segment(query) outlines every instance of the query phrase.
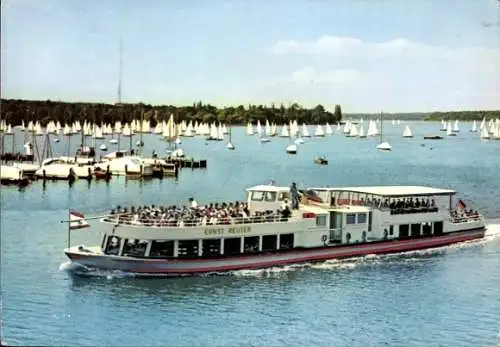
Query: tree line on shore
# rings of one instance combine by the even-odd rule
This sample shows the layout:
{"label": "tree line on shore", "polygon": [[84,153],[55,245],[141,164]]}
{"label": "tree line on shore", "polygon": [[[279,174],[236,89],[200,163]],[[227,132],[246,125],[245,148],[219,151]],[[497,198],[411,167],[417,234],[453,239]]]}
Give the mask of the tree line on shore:
{"label": "tree line on shore", "polygon": [[455,120],[464,121],[481,120],[484,118],[489,119],[493,119],[500,118],[500,110],[479,110],[475,111],[466,111],[444,112],[437,112],[426,114],[424,120],[435,121],[445,120],[449,120],[453,121]]}
{"label": "tree line on shore", "polygon": [[75,103],[55,101],[42,101],[7,99],[1,99],[1,118],[13,126],[20,125],[23,120],[26,124],[30,121],[39,121],[43,127],[50,121],[58,121],[62,124],[85,120],[99,124],[116,122],[129,123],[133,120],[138,119],[149,120],[151,125],[155,126],[158,122],[167,121],[172,113],[177,123],[183,120],[189,121],[208,122],[219,122],[231,125],[243,125],[250,121],[254,123],[258,120],[262,123],[268,120],[272,123],[283,124],[296,119],[299,123],[327,123],[334,124],[341,121],[342,115],[341,106],[336,104],[333,113],[326,110],[322,104],[310,109],[305,108],[296,103],[286,106],[282,104],[277,106],[252,105],[220,108],[200,102],[195,103],[191,106],[174,106],[168,105],[154,106],[141,103],[137,104],[119,104],[87,103],[79,102]]}

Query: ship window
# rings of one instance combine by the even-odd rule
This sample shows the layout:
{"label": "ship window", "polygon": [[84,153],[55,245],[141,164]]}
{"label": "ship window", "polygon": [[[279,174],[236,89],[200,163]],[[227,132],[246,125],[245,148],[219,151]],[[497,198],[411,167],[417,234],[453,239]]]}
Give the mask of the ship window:
{"label": "ship window", "polygon": [[414,223],[416,224],[411,224],[411,235],[412,237],[416,237],[420,236],[421,230],[421,224],[419,223]]}
{"label": "ship window", "polygon": [[220,255],[221,244],[221,240],[219,239],[205,239],[203,240],[202,241],[202,253],[204,257],[216,256]]}
{"label": "ship window", "polygon": [[246,253],[251,253],[258,252],[259,250],[259,237],[257,236],[253,236],[249,237],[244,237],[244,247],[243,252]]}
{"label": "ship window", "polygon": [[101,245],[101,249],[104,249],[106,242],[106,240],[107,234],[104,234]]}
{"label": "ship window", "polygon": [[372,231],[372,213],[371,210],[368,214],[368,232]]}
{"label": "ship window", "polygon": [[399,225],[399,237],[402,238],[407,238],[409,235],[409,225],[405,224],[406,225]]}
{"label": "ship window", "polygon": [[117,255],[119,254],[121,238],[116,236],[110,236],[112,237],[108,237],[106,248],[104,253],[110,255]]}
{"label": "ship window", "polygon": [[157,258],[164,258],[173,257],[174,255],[174,241],[159,241],[153,240],[152,243],[150,251],[150,257]]}
{"label": "ship window", "polygon": [[198,249],[199,241],[197,240],[182,240],[178,241],[178,257],[197,257],[198,255]]}
{"label": "ship window", "polygon": [[394,226],[392,225],[390,225],[389,230],[389,234],[391,237],[394,233]]}
{"label": "ship window", "polygon": [[277,235],[266,235],[262,236],[262,251],[273,251],[277,249]]}
{"label": "ship window", "polygon": [[233,255],[240,254],[241,252],[241,238],[237,237],[238,238],[228,238],[224,239],[224,254],[227,255]]}
{"label": "ship window", "polygon": [[354,214],[346,214],[346,224],[356,224],[356,215]]}
{"label": "ship window", "polygon": [[252,191],[251,196],[251,200],[254,201],[262,201],[264,197],[264,192],[260,191]]}
{"label": "ship window", "polygon": [[366,224],[366,218],[367,220],[366,213],[358,213],[358,217],[357,222],[359,224]]}
{"label": "ship window", "polygon": [[276,192],[266,192],[265,195],[265,201],[269,202],[273,202],[276,201]]}
{"label": "ship window", "polygon": [[422,234],[425,236],[428,236],[432,234],[432,227],[431,223],[424,223],[423,226]]}
{"label": "ship window", "polygon": [[439,235],[443,234],[443,222],[441,221],[437,222],[434,222],[434,233],[435,235]]}
{"label": "ship window", "polygon": [[289,249],[294,247],[294,235],[293,233],[291,234],[281,234],[280,237],[280,249]]}
{"label": "ship window", "polygon": [[147,240],[131,239],[125,239],[124,243],[123,252],[122,251],[123,256],[142,257],[146,254],[145,253],[148,242]]}
{"label": "ship window", "polygon": [[316,226],[326,226],[326,222],[327,218],[326,217],[328,216],[324,215],[319,215],[317,216],[316,217]]}
{"label": "ship window", "polygon": [[288,192],[280,192],[278,196],[278,201],[282,201],[286,199],[289,199],[289,195]]}

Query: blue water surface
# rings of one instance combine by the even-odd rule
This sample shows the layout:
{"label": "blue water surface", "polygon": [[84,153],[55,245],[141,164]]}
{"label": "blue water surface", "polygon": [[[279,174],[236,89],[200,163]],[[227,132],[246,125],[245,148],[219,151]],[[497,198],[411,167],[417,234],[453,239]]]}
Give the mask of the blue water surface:
{"label": "blue water surface", "polygon": [[[70,188],[66,182],[35,182],[24,189],[1,187],[1,249],[2,339],[10,345],[119,346],[494,346],[500,346],[500,236],[500,141],[481,141],[478,134],[468,132],[470,124],[463,123],[458,137],[424,142],[423,134],[439,133],[437,123],[412,122],[415,138],[402,139],[403,125],[384,125],[385,136],[394,148],[390,153],[376,152],[377,139],[349,139],[339,133],[320,139],[307,139],[294,157],[283,151],[290,140],[276,138],[262,145],[256,137],[245,136],[243,128],[234,129],[232,135],[236,151],[225,150],[225,142],[205,143],[201,138],[183,139],[182,147],[188,154],[209,160],[207,170],[182,170],[178,179],[136,181],[114,177],[110,183],[78,181]],[[200,202],[243,199],[246,186],[272,181],[288,186],[293,180],[299,185],[428,185],[455,189],[469,206],[486,214],[490,226],[486,240],[432,250],[387,256],[376,256],[255,271],[240,271],[226,275],[178,278],[143,279],[112,272],[97,273],[93,277],[77,278],[67,273],[68,264],[62,251],[67,241],[67,229],[59,221],[65,218],[70,208],[89,214],[101,212],[115,205],[180,203],[193,196]],[[87,228],[72,232],[72,243],[99,243],[99,235]],[[146,154],[155,149],[162,152],[166,146],[156,135],[144,136]],[[328,156],[329,166],[316,166],[312,159],[320,155]],[[51,148],[57,153],[67,153],[67,143],[63,140]],[[71,145],[76,148],[80,137],[73,137]],[[22,135],[18,135],[16,146],[22,146]],[[44,142],[39,138],[40,151]]]}

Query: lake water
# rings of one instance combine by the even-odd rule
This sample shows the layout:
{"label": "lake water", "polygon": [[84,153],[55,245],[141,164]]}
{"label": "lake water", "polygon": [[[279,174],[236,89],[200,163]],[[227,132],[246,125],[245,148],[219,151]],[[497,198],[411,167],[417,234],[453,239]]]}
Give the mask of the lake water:
{"label": "lake water", "polygon": [[[182,169],[178,179],[137,181],[114,177],[109,183],[78,181],[70,188],[66,182],[34,182],[23,190],[13,187],[1,187],[1,247],[2,339],[10,345],[133,346],[304,346],[500,346],[500,151],[500,141],[481,142],[478,133],[469,133],[470,124],[463,123],[458,137],[424,142],[423,135],[439,133],[439,123],[412,122],[413,139],[402,139],[403,125],[384,125],[385,136],[394,148],[390,153],[376,152],[376,139],[348,139],[339,133],[322,139],[307,139],[294,157],[283,152],[289,140],[277,138],[266,144],[259,143],[256,137],[245,137],[243,127],[232,130],[236,151],[225,150],[225,142],[207,143],[198,138],[183,139],[182,148],[190,155],[208,160],[207,170]],[[489,219],[488,237],[483,240],[434,250],[386,256],[376,256],[255,271],[238,271],[228,275],[167,279],[141,279],[116,273],[102,273],[90,278],[73,278],[65,270],[68,265],[62,250],[66,246],[67,232],[60,220],[66,218],[69,208],[88,213],[101,212],[115,205],[178,203],[194,197],[200,202],[243,199],[245,187],[271,181],[288,186],[294,180],[299,186],[320,185],[429,185],[454,188],[470,207],[480,211]],[[99,236],[87,228],[72,232],[72,243],[99,242]],[[144,137],[146,153],[164,150],[166,144],[153,135]],[[311,158],[322,155],[329,157],[329,166],[315,166]],[[67,153],[67,144],[63,141],[51,146],[55,153]],[[75,149],[80,140],[76,135],[71,144]],[[18,137],[16,145],[21,148],[22,138]]]}

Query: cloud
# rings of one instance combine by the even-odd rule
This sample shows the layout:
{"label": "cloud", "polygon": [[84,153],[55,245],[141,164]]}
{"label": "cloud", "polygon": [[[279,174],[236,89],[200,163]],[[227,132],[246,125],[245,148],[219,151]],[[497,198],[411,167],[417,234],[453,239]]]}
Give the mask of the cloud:
{"label": "cloud", "polygon": [[500,89],[500,49],[496,48],[468,46],[462,47],[439,46],[416,42],[403,38],[397,38],[382,42],[366,42],[357,38],[347,37],[323,36],[311,41],[279,40],[269,49],[277,67],[273,73],[281,76],[273,76],[260,95],[283,97],[294,100],[331,100],[336,103],[345,104],[357,110],[376,110],[389,108],[395,111],[420,111],[442,109],[465,109],[498,108],[500,100],[495,95]]}
{"label": "cloud", "polygon": [[499,57],[500,51],[499,49],[480,47],[458,47],[458,48],[442,46],[430,45],[411,41],[403,38],[399,38],[383,42],[375,42],[377,43],[365,42],[357,38],[328,36],[322,36],[315,40],[309,41],[280,40],[271,47],[271,53],[280,54],[337,55],[335,54],[349,55],[361,55],[375,57],[416,57],[449,58],[483,55],[491,57]]}
{"label": "cloud", "polygon": [[287,82],[300,84],[315,83],[322,83],[343,84],[356,82],[360,80],[363,74],[359,71],[354,69],[339,69],[328,71],[320,71],[316,68],[312,66],[305,66],[293,72],[290,77],[286,77],[280,80],[283,82]]}

